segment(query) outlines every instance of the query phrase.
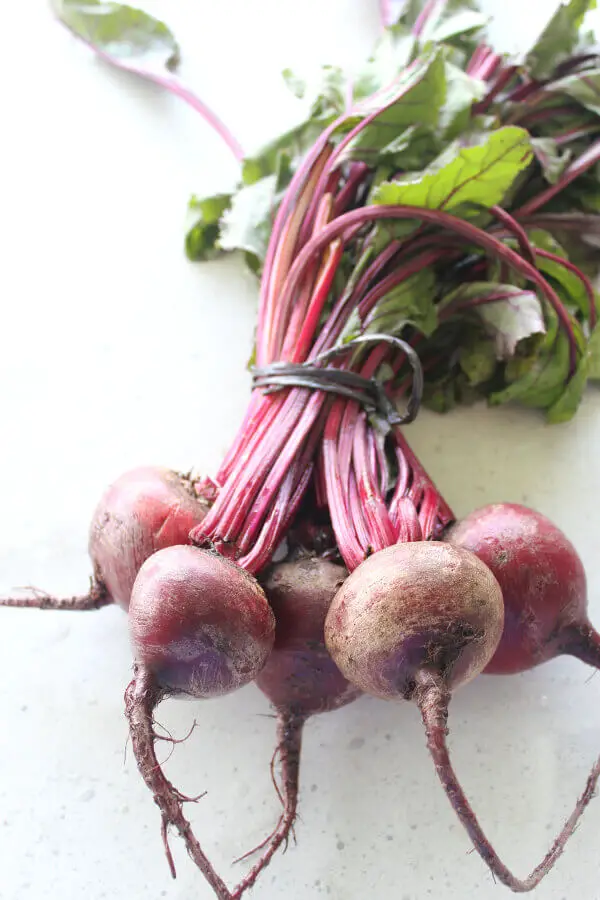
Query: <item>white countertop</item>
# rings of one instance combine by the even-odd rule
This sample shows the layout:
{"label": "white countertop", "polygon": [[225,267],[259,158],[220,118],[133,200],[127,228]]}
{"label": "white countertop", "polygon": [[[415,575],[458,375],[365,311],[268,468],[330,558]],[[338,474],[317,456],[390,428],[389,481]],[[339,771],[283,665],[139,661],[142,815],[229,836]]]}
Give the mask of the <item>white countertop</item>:
{"label": "white countertop", "polygon": [[[104,486],[126,469],[147,462],[214,472],[248,400],[247,362],[256,307],[256,285],[235,261],[191,266],[181,252],[188,193],[227,187],[237,171],[215,136],[179,101],[106,69],[53,21],[44,0],[7,4],[0,67],[2,90],[0,321],[0,592],[31,583],[62,595],[85,590],[90,569],[86,551],[88,519]],[[179,878],[172,882],[163,854],[157,811],[126,748],[122,698],[131,668],[125,616],[115,608],[85,615],[1,610],[0,647],[0,899],[5,900],[159,900],[208,900],[212,894],[173,837]],[[508,895],[473,853],[441,790],[426,752],[417,712],[411,706],[364,699],[340,711],[309,722],[305,737],[298,844],[275,859],[251,896],[268,900],[489,899]],[[600,680],[581,664],[563,658],[522,677],[482,677],[457,694],[451,708],[452,750],[459,773],[485,828],[508,864],[523,875],[538,862],[578,794],[600,746]],[[575,422],[548,428],[533,412],[472,409],[443,418],[424,414],[410,430],[411,442],[459,515],[494,499],[527,502],[553,518],[574,541],[588,569],[593,620],[600,621],[600,571],[598,567],[600,393],[591,390]],[[377,0],[228,0],[180,0],[160,4],[182,41],[187,78],[250,148],[279,130],[294,113],[278,75],[283,66],[356,60],[369,49],[378,29]],[[183,791],[209,793],[191,812],[198,834],[219,870],[231,884],[242,871],[229,862],[268,833],[279,811],[268,773],[275,726],[263,696],[252,686],[224,699],[203,704],[165,702],[159,718],[181,737],[196,717],[200,726],[186,744],[177,748],[167,770]],[[563,859],[535,895],[540,900],[600,899],[600,801],[593,802]],[[528,42],[553,4],[546,0],[489,0],[487,9],[499,9],[495,33],[504,49]]]}

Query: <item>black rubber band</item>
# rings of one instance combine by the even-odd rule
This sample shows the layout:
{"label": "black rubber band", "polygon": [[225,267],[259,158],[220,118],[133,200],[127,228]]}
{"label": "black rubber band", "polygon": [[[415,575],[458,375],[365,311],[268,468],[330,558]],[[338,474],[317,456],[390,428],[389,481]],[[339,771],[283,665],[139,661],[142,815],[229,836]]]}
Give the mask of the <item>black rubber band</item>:
{"label": "black rubber band", "polygon": [[[266,366],[253,368],[253,388],[260,389],[265,393],[271,393],[290,387],[298,387],[327,392],[354,400],[363,406],[367,412],[376,414],[392,426],[407,424],[415,419],[421,405],[423,390],[423,371],[418,355],[412,347],[401,339],[385,334],[374,334],[361,336],[340,346],[313,357],[310,361],[300,364],[276,362]],[[411,392],[405,414],[400,414],[387,395],[382,384],[375,379],[365,378],[354,372],[328,367],[324,364],[362,344],[386,342],[405,353],[411,367],[413,376]]]}

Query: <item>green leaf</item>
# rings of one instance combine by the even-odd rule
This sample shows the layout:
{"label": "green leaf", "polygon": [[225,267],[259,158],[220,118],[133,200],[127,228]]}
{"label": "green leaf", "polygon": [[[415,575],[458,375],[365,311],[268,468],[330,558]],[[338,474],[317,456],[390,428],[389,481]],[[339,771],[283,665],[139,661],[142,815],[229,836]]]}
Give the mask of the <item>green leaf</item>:
{"label": "green leaf", "polygon": [[542,169],[545,179],[551,184],[555,184],[559,179],[565,170],[572,157],[571,151],[567,150],[561,153],[555,140],[549,136],[545,138],[531,138],[531,145],[536,158]]}
{"label": "green leaf", "polygon": [[453,144],[430,166],[422,172],[409,174],[399,180],[380,184],[375,193],[373,202],[381,204],[418,206],[432,209],[455,210],[465,204],[474,204],[486,208],[500,203],[517,177],[530,163],[533,157],[529,135],[524,129],[510,126],[491,133],[478,145],[464,148],[457,142]]}
{"label": "green leaf", "polygon": [[57,16],[74,34],[106,56],[116,65],[139,73],[150,72],[155,73],[164,69],[175,70],[179,61],[179,47],[172,33],[164,23],[143,11],[128,5],[98,0],[55,0],[54,5]]}
{"label": "green leaf", "polygon": [[377,113],[376,118],[359,132],[344,152],[344,159],[364,159],[372,162],[379,152],[397,137],[399,132],[410,126],[435,126],[438,122],[441,108],[446,96],[445,68],[443,54],[437,50],[424,55],[412,66],[402,72],[393,84],[375,98],[366,98],[356,108],[357,115],[349,120],[349,124],[359,124],[361,118]]}
{"label": "green leaf", "polygon": [[582,400],[588,380],[596,380],[600,371],[600,328],[596,327],[589,340],[583,356],[574,375],[559,398],[553,403],[547,411],[547,418],[550,423],[560,423],[568,421],[573,418]]}
{"label": "green leaf", "polygon": [[537,78],[544,78],[550,76],[558,64],[571,55],[578,45],[580,40],[580,29],[587,12],[596,8],[596,0],[571,0],[560,5],[527,56],[526,61],[532,75]]}
{"label": "green leaf", "polygon": [[219,232],[219,221],[223,213],[231,206],[232,194],[219,194],[211,197],[203,198],[192,197],[189,206],[190,210],[199,216],[187,233],[185,242],[186,252],[189,259],[194,261],[209,260],[217,257],[221,252],[218,246]]}
{"label": "green leaf", "polygon": [[399,19],[399,23],[412,29],[419,20],[423,21],[423,15],[427,17],[421,32],[420,39],[421,43],[455,41],[474,31],[478,31],[484,27],[487,21],[480,11],[477,0],[438,0],[433,4],[427,0],[408,0]]}
{"label": "green leaf", "polygon": [[408,27],[404,25],[396,25],[386,29],[376,45],[373,53],[366,63],[355,76],[353,87],[353,98],[355,102],[366,98],[386,87],[396,78],[409,63],[415,46],[415,39]]}
{"label": "green leaf", "polygon": [[586,350],[589,368],[588,375],[589,380],[596,381],[600,381],[600,326],[596,326],[589,339]]}
{"label": "green leaf", "polygon": [[379,162],[378,172],[387,171],[383,177],[374,177],[377,183],[388,179],[390,175],[398,171],[411,171],[432,163],[439,154],[439,143],[432,129],[428,126],[412,125],[401,132],[388,144],[377,153],[377,158]]}
{"label": "green leaf", "polygon": [[235,194],[229,207],[225,209],[221,219],[219,246],[224,251],[240,250],[250,255],[250,260],[257,261],[254,267],[258,270],[264,259],[271,230],[273,216],[279,201],[276,175],[270,175],[251,185],[244,186]]}
{"label": "green leaf", "polygon": [[[582,282],[575,274],[556,261],[538,256],[536,262],[537,268],[550,279],[552,284],[567,307],[573,308],[582,312],[585,318],[589,318],[590,312],[588,295]],[[548,233],[540,230],[534,230],[528,235],[534,247],[548,251],[555,255],[566,259],[567,255],[562,246]]]}
{"label": "green leaf", "polygon": [[588,69],[583,72],[572,75],[551,83],[546,89],[554,94],[565,94],[596,115],[600,117],[600,69]]}
{"label": "green leaf", "polygon": [[437,315],[434,302],[436,286],[435,273],[429,269],[410,276],[390,291],[376,304],[363,321],[355,309],[341,336],[341,343],[345,342],[365,333],[382,333],[399,336],[407,325],[412,325],[427,337],[437,328]]}
{"label": "green leaf", "polygon": [[296,165],[323,131],[325,127],[323,123],[307,120],[271,141],[253,155],[245,158],[242,164],[242,180],[245,185],[252,185],[263,177],[277,173],[280,167],[280,159],[283,154]]}
{"label": "green leaf", "polygon": [[293,95],[298,99],[303,99],[305,95],[307,86],[306,81],[294,73],[290,68],[285,68],[282,73],[282,76],[286,85]]}
{"label": "green leaf", "polygon": [[[560,332],[553,347],[546,347],[543,352],[534,353],[530,358],[515,362],[520,363],[521,373],[503,390],[492,393],[487,400],[493,406],[515,401],[527,406],[546,409],[556,402],[561,395],[568,380],[569,366],[569,350],[566,338]],[[509,371],[511,377],[517,374],[515,370]]]}
{"label": "green leaf", "polygon": [[468,131],[471,121],[473,104],[482,99],[487,90],[486,84],[480,79],[473,78],[457,66],[447,61],[445,62],[446,98],[440,111],[439,130],[444,139],[450,141],[456,138],[462,133]]}
{"label": "green leaf", "polygon": [[496,371],[497,363],[495,347],[492,341],[484,339],[474,339],[460,348],[458,360],[460,367],[471,385],[478,386],[490,380]]}
{"label": "green leaf", "polygon": [[471,282],[463,285],[443,299],[439,307],[448,313],[459,314],[470,313],[481,321],[487,334],[493,339],[497,359],[506,360],[514,355],[520,342],[535,335],[547,333],[542,307],[536,293],[510,284],[495,284],[488,282]]}

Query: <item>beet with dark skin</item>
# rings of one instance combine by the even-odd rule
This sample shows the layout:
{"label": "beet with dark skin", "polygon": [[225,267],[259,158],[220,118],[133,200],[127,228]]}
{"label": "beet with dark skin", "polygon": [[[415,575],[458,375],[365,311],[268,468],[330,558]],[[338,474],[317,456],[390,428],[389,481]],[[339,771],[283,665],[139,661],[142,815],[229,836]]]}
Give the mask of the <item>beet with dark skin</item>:
{"label": "beet with dark skin", "polygon": [[561,654],[570,654],[600,669],[600,636],[590,623],[587,612],[587,587],[585,569],[575,549],[564,533],[542,514],[519,504],[500,503],[487,506],[473,512],[450,528],[444,538],[448,542],[472,551],[490,568],[501,586],[505,607],[505,624],[500,644],[484,671],[490,674],[508,674],[522,672],[548,661]]}
{"label": "beet with dark skin", "polygon": [[337,709],[355,700],[362,693],[344,678],[327,651],[324,639],[324,623],[332,599],[347,576],[346,568],[324,559],[307,558],[274,565],[261,580],[276,619],[275,645],[267,663],[256,679],[257,685],[273,704],[277,714],[277,745],[272,762],[272,772],[277,756],[280,760],[282,789],[277,788],[284,809],[275,831],[256,850],[266,847],[253,872],[266,866],[280,845],[287,842],[294,825],[297,810],[301,746],[304,725],[310,716]]}
{"label": "beet with dark skin", "polygon": [[127,689],[125,699],[133,749],[140,772],[162,814],[164,842],[173,876],[175,872],[166,837],[168,826],[174,826],[184,840],[189,854],[206,878],[220,900],[235,900],[253,883],[252,872],[234,892],[229,891],[206,857],[182,811],[182,803],[188,800],[166,778],[156,758],[153,713],[157,705],[168,695],[187,696],[200,699],[220,696],[239,688],[255,679],[265,664],[273,645],[275,633],[275,619],[262,589],[253,577],[230,561],[214,553],[191,546],[174,546],[154,553],[141,567],[132,589],[129,616],[131,641],[135,660],[134,677]]}
{"label": "beet with dark skin", "polygon": [[197,496],[189,479],[166,468],[154,467],[140,467],[124,474],[108,487],[95,510],[90,528],[88,547],[94,571],[88,594],[67,598],[59,598],[39,593],[32,597],[18,598],[0,598],[0,605],[4,606],[73,611],[93,610],[114,603],[127,610],[133,584],[142,563],[156,551],[178,544],[187,544],[190,530],[202,522],[209,508],[208,504]]}
{"label": "beet with dark skin", "polygon": [[450,544],[418,542],[395,545],[377,553],[358,566],[336,594],[325,622],[326,645],[343,674],[361,689],[383,699],[407,699],[417,703],[424,723],[428,746],[440,780],[451,803],[482,859],[496,877],[516,893],[533,890],[556,862],[595,789],[600,771],[598,764],[572,814],[541,864],[525,880],[517,879],[503,863],[485,835],[454,772],[447,744],[447,721],[451,691],[477,676],[490,663],[503,634],[504,607],[500,585],[490,569],[471,551]]}

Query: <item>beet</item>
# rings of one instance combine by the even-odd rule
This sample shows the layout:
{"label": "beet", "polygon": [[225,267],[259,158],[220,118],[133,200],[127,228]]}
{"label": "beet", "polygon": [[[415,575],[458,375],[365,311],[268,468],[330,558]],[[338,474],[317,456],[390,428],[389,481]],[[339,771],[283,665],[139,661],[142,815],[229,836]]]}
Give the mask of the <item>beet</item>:
{"label": "beet", "polygon": [[104,493],[93,515],[88,545],[94,573],[88,594],[68,598],[57,598],[37,591],[33,597],[19,598],[0,598],[0,605],[5,606],[74,611],[94,610],[113,602],[127,610],[134,581],[142,563],[154,552],[173,545],[188,543],[188,536],[191,529],[202,522],[208,510],[208,504],[197,496],[189,479],[165,468],[153,467],[139,467],[119,477]]}
{"label": "beet", "polygon": [[281,790],[276,786],[283,805],[283,812],[273,833],[247,856],[266,846],[265,851],[244,882],[247,886],[251,885],[282,843],[287,844],[296,819],[302,738],[304,726],[308,718],[316,714],[337,709],[355,700],[362,693],[344,678],[327,651],[324,639],[324,623],[332,599],[347,576],[346,569],[327,560],[318,558],[306,558],[274,565],[261,580],[276,620],[275,644],[266,664],[256,679],[257,685],[274,706],[277,716],[277,744],[271,766],[272,772],[278,756],[281,769]]}
{"label": "beet", "polygon": [[561,654],[570,654],[600,669],[600,636],[588,620],[586,575],[582,562],[570,541],[548,518],[533,510],[517,504],[499,503],[474,511],[447,531],[445,540],[474,552],[493,572],[502,589],[505,607],[505,625],[499,646],[484,671],[491,674],[507,674],[521,672],[548,661]]}
{"label": "beet", "polygon": [[486,668],[498,647],[503,632],[504,612],[500,584],[487,566],[472,551],[449,544],[420,542],[395,545],[375,554],[355,569],[335,596],[325,623],[325,637],[330,653],[344,675],[363,690],[383,699],[412,699],[420,708],[428,745],[439,778],[454,809],[477,850],[496,878],[516,892],[527,892],[536,887],[558,859],[594,791],[600,772],[599,760],[574,811],[544,859],[525,880],[517,879],[501,860],[484,833],[454,772],[447,743],[447,721],[451,691],[475,677]]}
{"label": "beet", "polygon": [[253,577],[230,561],[210,552],[191,546],[174,546],[156,552],[142,565],[133,585],[129,613],[131,641],[135,659],[134,677],[127,689],[125,699],[133,749],[139,770],[162,814],[163,835],[173,877],[175,872],[166,837],[168,826],[174,826],[184,840],[189,854],[209,882],[218,897],[227,900],[241,895],[241,890],[230,893],[209,862],[181,810],[186,798],[167,780],[156,758],[153,717],[155,708],[166,696],[173,695],[201,698],[216,697],[241,687],[254,679],[265,664],[274,642],[275,620],[262,589]]}

